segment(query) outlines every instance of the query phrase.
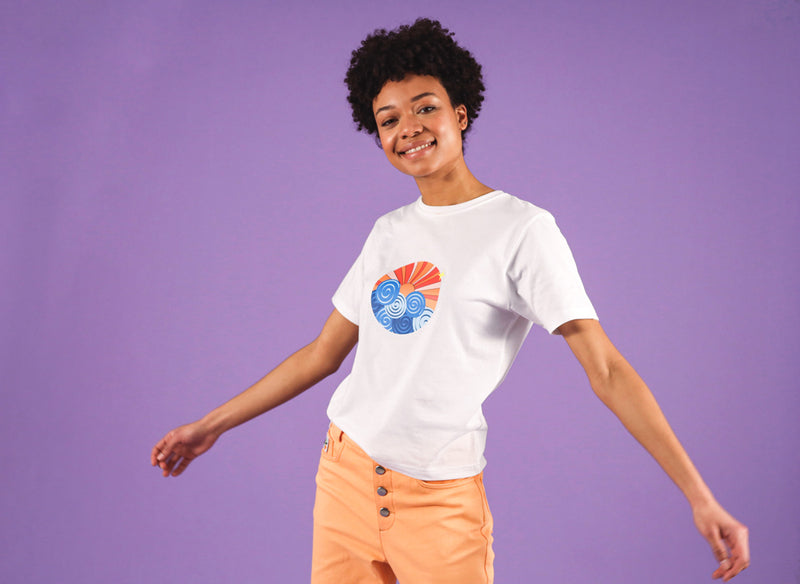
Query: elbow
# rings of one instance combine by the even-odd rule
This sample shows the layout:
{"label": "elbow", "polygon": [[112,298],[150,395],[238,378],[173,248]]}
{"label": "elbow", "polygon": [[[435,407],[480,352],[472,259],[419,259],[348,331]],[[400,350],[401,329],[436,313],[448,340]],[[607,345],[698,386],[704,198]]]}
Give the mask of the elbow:
{"label": "elbow", "polygon": [[337,372],[341,366],[342,360],[328,359],[327,361],[322,363],[319,370],[322,378],[327,377]]}
{"label": "elbow", "polygon": [[612,386],[610,376],[600,375],[590,376],[590,384],[592,389],[595,394],[603,403],[607,404],[612,394]]}
{"label": "elbow", "polygon": [[587,373],[593,391],[602,402],[607,405],[614,399],[616,393],[616,389],[619,385],[617,382],[624,373],[626,363],[624,359],[620,358],[613,360],[605,361],[600,364]]}
{"label": "elbow", "polygon": [[308,357],[313,369],[315,379],[320,380],[333,374],[338,371],[346,355],[341,356],[322,343],[317,340],[309,346],[310,352]]}
{"label": "elbow", "polygon": [[621,358],[611,362],[603,372],[590,377],[593,390],[598,397],[606,406],[617,414],[631,400],[639,399],[643,394],[649,394],[649,389],[633,368],[625,359]]}

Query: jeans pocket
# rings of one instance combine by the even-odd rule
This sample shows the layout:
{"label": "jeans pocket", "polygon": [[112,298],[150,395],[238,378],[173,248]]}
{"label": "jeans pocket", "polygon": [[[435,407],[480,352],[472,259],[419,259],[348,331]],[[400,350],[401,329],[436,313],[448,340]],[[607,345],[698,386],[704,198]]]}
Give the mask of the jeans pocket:
{"label": "jeans pocket", "polygon": [[335,462],[338,461],[344,448],[345,444],[343,437],[343,433],[332,425],[330,425],[327,432],[321,451],[321,457],[323,460],[327,460]]}
{"label": "jeans pocket", "polygon": [[427,480],[417,479],[417,483],[422,487],[428,489],[451,489],[466,485],[473,484],[475,481],[475,476],[462,478],[443,480],[433,480],[429,481]]}

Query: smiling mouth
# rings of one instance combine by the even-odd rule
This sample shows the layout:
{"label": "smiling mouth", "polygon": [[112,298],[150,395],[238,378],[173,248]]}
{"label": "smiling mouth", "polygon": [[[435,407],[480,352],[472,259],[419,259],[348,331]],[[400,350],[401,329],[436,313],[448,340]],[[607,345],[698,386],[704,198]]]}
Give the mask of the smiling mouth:
{"label": "smiling mouth", "polygon": [[430,142],[399,153],[402,155],[413,154],[424,150],[434,145],[435,145],[436,141],[434,140]]}

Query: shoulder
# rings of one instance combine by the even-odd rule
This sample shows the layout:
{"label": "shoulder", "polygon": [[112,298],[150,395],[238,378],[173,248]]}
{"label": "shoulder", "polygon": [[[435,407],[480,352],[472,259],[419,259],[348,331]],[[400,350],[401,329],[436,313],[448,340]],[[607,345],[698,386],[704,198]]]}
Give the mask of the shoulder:
{"label": "shoulder", "polygon": [[408,219],[417,203],[413,202],[388,212],[380,216],[375,222],[373,229],[385,228]]}
{"label": "shoulder", "polygon": [[542,227],[546,229],[555,224],[554,216],[547,210],[528,201],[507,193],[502,193],[502,196],[497,198],[497,210],[499,217],[505,224],[509,232],[514,232],[520,235],[533,229],[538,229]]}
{"label": "shoulder", "polygon": [[538,217],[549,216],[553,217],[550,212],[543,208],[529,201],[503,191],[500,191],[498,195],[492,199],[492,206],[496,212],[515,218],[519,222],[526,223]]}

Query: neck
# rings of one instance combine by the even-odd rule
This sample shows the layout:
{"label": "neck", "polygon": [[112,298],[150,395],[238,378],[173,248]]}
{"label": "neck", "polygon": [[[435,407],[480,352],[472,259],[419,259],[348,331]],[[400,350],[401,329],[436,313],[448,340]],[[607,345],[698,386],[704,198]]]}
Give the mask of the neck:
{"label": "neck", "polygon": [[462,172],[456,172],[440,177],[420,177],[415,179],[421,194],[423,203],[432,206],[444,206],[462,203],[486,194],[495,190],[480,182],[465,166]]}

